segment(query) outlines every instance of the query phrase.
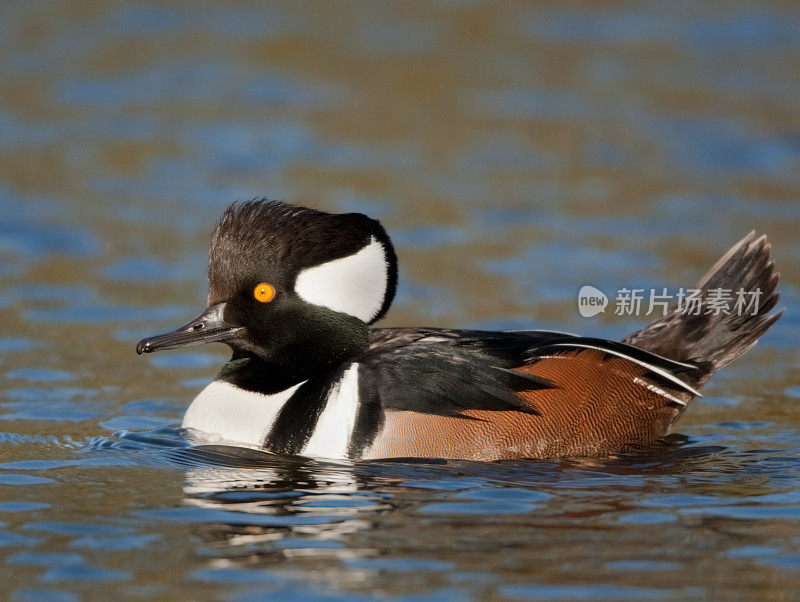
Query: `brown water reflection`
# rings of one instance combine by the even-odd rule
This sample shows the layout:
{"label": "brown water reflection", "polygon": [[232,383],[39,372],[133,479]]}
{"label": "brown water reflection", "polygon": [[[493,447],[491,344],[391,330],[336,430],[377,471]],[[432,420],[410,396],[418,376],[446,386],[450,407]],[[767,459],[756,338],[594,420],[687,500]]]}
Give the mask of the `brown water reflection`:
{"label": "brown water reflection", "polygon": [[[129,597],[210,599],[409,595],[445,598],[574,598],[787,599],[797,591],[800,561],[798,287],[800,280],[800,11],[794,2],[737,0],[723,4],[454,2],[132,3],[123,2],[7,3],[0,8],[0,505],[0,590],[15,599]],[[784,317],[755,350],[715,380],[679,424],[688,441],[659,458],[581,464],[503,463],[325,465],[303,460],[199,457],[169,428],[226,356],[222,348],[139,359],[134,342],[193,313],[205,300],[205,256],[211,225],[228,201],[262,195],[333,209],[362,211],[381,219],[396,241],[401,262],[401,290],[385,324],[509,328],[537,326],[620,338],[643,321],[608,314],[588,321],[576,313],[575,292],[587,282],[609,292],[621,287],[688,286],[732,243],[752,228],[769,234],[782,277]]]}
{"label": "brown water reflection", "polygon": [[[443,465],[367,463],[353,466],[263,458],[260,469],[212,468],[207,466],[187,473],[186,508],[160,513],[160,518],[200,523],[201,554],[210,560],[195,576],[210,581],[233,579],[255,586],[290,588],[311,576],[315,587],[376,595],[393,595],[442,587],[451,595],[493,595],[505,584],[526,580],[543,585],[576,586],[601,597],[703,597],[726,598],[763,592],[763,574],[726,574],[724,581],[717,562],[695,546],[715,548],[734,565],[761,554],[770,557],[769,545],[757,551],[741,545],[741,523],[726,515],[750,495],[770,496],[769,478],[751,481],[747,464],[718,448],[685,448],[652,459],[558,465],[542,463],[514,462],[491,465],[451,462]],[[679,494],[671,494],[670,480],[685,480]],[[697,477],[705,470],[712,472],[714,484]],[[729,470],[731,479],[723,485],[718,475]],[[685,572],[689,563],[703,570]],[[778,502],[782,494],[772,494],[770,502]],[[783,582],[782,587],[794,587],[792,580]]]}

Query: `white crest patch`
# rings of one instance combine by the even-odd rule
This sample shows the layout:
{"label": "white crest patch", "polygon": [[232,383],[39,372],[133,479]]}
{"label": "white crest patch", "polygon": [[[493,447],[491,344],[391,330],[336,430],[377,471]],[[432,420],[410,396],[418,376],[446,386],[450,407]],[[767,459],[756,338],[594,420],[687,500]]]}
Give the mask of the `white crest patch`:
{"label": "white crest patch", "polygon": [[370,322],[379,313],[384,301],[388,280],[388,266],[383,245],[373,236],[368,244],[355,254],[305,269],[298,275],[295,285],[295,292],[307,302],[354,316],[365,322]]}
{"label": "white crest patch", "polygon": [[245,390],[223,381],[215,381],[210,384],[195,398],[184,416],[182,427],[195,430],[203,436],[205,442],[219,442],[223,441],[261,447],[279,412],[292,395],[303,382],[271,395],[266,395]]}
{"label": "white crest patch", "polygon": [[318,420],[312,435],[304,447],[301,453],[307,456],[336,459],[348,457],[347,453],[351,434],[354,429],[356,416],[359,405],[358,372],[358,364],[353,364],[333,387],[328,397],[327,402]]}

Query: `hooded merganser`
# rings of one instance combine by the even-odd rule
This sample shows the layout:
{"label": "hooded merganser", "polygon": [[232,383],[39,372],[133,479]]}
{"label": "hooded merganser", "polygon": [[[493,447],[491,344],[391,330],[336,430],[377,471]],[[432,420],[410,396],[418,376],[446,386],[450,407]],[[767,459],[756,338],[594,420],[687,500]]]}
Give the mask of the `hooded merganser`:
{"label": "hooded merganser", "polygon": [[[783,312],[771,313],[779,297],[769,242],[752,232],[731,248],[699,282],[702,311],[692,316],[678,309],[619,342],[549,331],[488,331],[427,328],[371,328],[388,311],[397,283],[397,260],[390,240],[380,223],[361,214],[333,214],[264,200],[232,204],[223,214],[211,239],[208,306],[201,315],[177,330],[139,341],[138,354],[202,343],[223,342],[233,348],[232,358],[189,406],[182,424],[210,442],[232,443],[279,453],[341,459],[436,458],[483,460],[606,455],[630,451],[658,442],[713,373],[747,351]],[[761,291],[760,308],[745,315],[712,311],[709,292],[717,289]]]}

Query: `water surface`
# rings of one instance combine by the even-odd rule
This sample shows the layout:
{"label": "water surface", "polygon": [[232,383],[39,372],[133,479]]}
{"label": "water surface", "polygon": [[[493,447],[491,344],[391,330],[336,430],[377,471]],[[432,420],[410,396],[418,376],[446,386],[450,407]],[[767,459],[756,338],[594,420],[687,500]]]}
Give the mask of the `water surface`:
{"label": "water surface", "polygon": [[[9,3],[0,8],[0,513],[0,587],[10,599],[204,599],[398,597],[404,599],[790,599],[800,591],[800,84],[800,11],[794,2],[570,5],[440,1],[429,3],[228,3],[221,5],[91,2],[52,4]],[[384,324],[492,328],[552,328],[618,338],[641,326],[646,319],[608,314],[587,320],[577,314],[576,291],[586,283],[610,292],[622,287],[691,286],[727,247],[753,228],[769,234],[782,278],[784,317],[749,355],[718,375],[687,411],[670,446],[646,457],[563,462],[332,463],[188,446],[176,429],[189,402],[227,358],[223,345],[136,357],[137,339],[185,322],[205,305],[205,252],[214,220],[229,201],[265,195],[337,211],[363,211],[382,220],[397,244],[402,269],[398,297]]]}

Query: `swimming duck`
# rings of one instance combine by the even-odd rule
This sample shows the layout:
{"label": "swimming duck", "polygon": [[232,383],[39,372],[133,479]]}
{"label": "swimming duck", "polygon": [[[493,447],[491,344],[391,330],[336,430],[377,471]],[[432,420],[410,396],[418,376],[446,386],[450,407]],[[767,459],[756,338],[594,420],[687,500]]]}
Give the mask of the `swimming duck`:
{"label": "swimming duck", "polygon": [[[513,458],[546,458],[611,455],[635,450],[659,442],[713,373],[743,354],[782,314],[771,312],[779,297],[769,241],[750,233],[730,249],[699,282],[703,307],[696,316],[675,310],[619,342],[552,331],[492,331],[427,328],[373,328],[389,309],[397,286],[397,259],[390,239],[380,222],[358,213],[334,214],[275,201],[259,200],[232,204],[223,214],[212,236],[208,270],[209,290],[207,308],[200,316],[174,331],[140,340],[136,349],[139,354],[209,342],[224,342],[234,353],[215,378],[192,402],[182,422],[200,441],[253,447],[276,453],[336,459],[437,458],[488,461]],[[713,312],[708,300],[713,289],[762,291],[758,311],[741,314]]]}

